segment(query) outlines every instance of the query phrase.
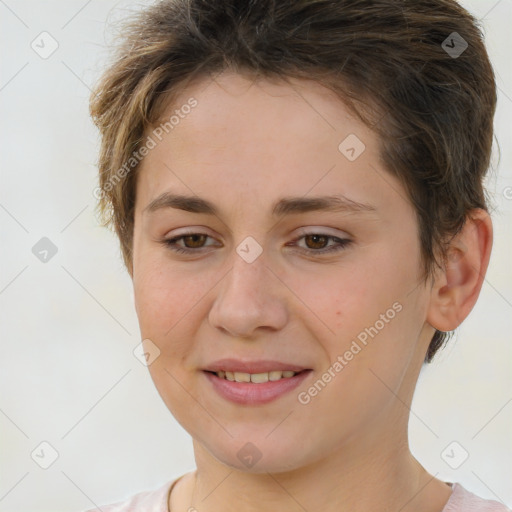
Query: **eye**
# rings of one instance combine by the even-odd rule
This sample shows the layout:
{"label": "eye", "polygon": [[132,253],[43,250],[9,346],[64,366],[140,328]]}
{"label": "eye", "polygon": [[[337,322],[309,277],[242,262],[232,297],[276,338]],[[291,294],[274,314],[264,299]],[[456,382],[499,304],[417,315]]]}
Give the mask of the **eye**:
{"label": "eye", "polygon": [[[201,245],[207,240],[205,239],[212,238],[207,235],[202,233],[186,233],[163,241],[165,245],[175,252],[180,253],[190,254],[196,252],[198,252],[197,249],[201,249],[205,246]],[[177,245],[177,241],[183,241],[185,248]]]}
{"label": "eye", "polygon": [[[306,247],[298,247],[302,251],[311,254],[323,254],[341,251],[351,244],[353,240],[347,239],[343,239],[322,233],[313,232],[306,233],[295,239],[292,243],[286,245],[297,245],[297,242],[304,239]],[[164,244],[174,252],[184,254],[191,254],[200,252],[201,249],[209,246],[204,243],[211,237],[203,233],[194,233],[190,232],[163,241]],[[182,242],[185,247],[178,245],[178,242]],[[330,240],[334,244],[328,245]]]}
{"label": "eye", "polygon": [[[295,240],[294,243],[300,240],[304,239],[306,245],[305,249],[301,248],[301,250],[310,253],[322,254],[340,251],[344,249],[353,242],[349,239],[344,239],[321,233],[311,232],[303,234],[303,235]],[[327,245],[329,241],[333,241],[334,245]]]}

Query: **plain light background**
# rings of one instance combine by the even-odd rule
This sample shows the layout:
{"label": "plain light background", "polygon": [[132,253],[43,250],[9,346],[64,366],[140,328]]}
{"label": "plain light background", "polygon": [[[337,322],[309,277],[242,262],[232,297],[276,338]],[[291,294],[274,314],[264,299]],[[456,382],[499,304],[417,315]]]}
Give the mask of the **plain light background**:
{"label": "plain light background", "polygon": [[[115,235],[100,227],[94,213],[98,135],[88,116],[89,89],[104,68],[112,33],[108,23],[122,18],[145,3],[88,0],[56,1],[0,0],[0,130],[1,150],[0,223],[1,227],[0,274],[0,512],[78,511],[125,498],[141,490],[151,489],[195,468],[190,437],[172,417],[158,395],[146,369],[132,353],[140,341],[130,280],[122,263]],[[494,205],[495,242],[490,267],[477,305],[444,352],[421,375],[411,412],[410,440],[413,453],[433,475],[450,482],[457,481],[479,495],[512,505],[512,284],[511,267],[512,175],[511,171],[512,69],[510,65],[512,0],[469,0],[462,2],[482,22],[500,93],[495,125],[502,156],[499,165],[495,147],[494,172],[487,185]],[[58,252],[46,262],[41,262],[31,250],[43,236],[51,240]],[[464,449],[469,457],[455,470],[441,456],[442,452],[462,461]],[[40,51],[50,51],[53,39],[59,44],[55,52],[44,59],[30,46],[34,40]],[[39,466],[49,463],[55,455],[59,456],[47,470]]]}

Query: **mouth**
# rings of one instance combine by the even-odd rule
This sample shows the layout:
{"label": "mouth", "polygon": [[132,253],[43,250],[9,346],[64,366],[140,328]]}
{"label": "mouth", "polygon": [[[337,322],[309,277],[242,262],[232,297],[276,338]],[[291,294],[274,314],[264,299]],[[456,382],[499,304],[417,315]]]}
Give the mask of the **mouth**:
{"label": "mouth", "polygon": [[268,382],[274,382],[291,378],[304,372],[310,371],[308,368],[297,372],[290,370],[272,370],[268,372],[251,373],[245,372],[236,372],[224,370],[216,371],[212,371],[204,370],[208,373],[215,375],[220,379],[228,380],[232,382],[247,383],[260,384]]}
{"label": "mouth", "polygon": [[260,405],[268,403],[289,394],[294,389],[301,385],[314,370],[293,365],[266,361],[262,362],[244,363],[224,360],[202,371],[206,378],[208,387],[223,399],[238,405]]}

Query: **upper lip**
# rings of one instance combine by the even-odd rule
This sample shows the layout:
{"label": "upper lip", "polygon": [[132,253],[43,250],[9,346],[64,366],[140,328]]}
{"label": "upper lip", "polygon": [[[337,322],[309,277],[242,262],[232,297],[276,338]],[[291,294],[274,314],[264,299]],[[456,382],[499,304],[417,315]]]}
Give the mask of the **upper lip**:
{"label": "upper lip", "polygon": [[261,360],[243,361],[230,358],[214,361],[203,370],[214,372],[223,371],[247,373],[266,373],[274,370],[299,372],[308,368],[294,364],[273,360]]}

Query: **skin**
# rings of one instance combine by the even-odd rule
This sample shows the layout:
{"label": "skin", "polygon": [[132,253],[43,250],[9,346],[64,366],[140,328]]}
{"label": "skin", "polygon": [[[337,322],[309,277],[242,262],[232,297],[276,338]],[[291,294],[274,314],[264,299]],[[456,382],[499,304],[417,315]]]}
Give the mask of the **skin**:
{"label": "skin", "polygon": [[[213,81],[205,79],[192,85],[169,107],[167,117],[193,96],[199,104],[143,159],[137,184],[132,273],[137,314],[143,339],[150,339],[161,352],[148,369],[163,400],[176,419],[192,436],[197,469],[179,480],[169,498],[172,512],[195,507],[199,512],[262,511],[349,511],[388,510],[441,512],[452,489],[428,473],[410,454],[407,432],[410,403],[433,329],[452,330],[466,317],[476,301],[488,263],[492,240],[492,225],[487,213],[476,209],[455,241],[447,266],[426,284],[421,278],[420,248],[416,215],[403,186],[382,166],[376,135],[355,118],[334,95],[315,82],[292,80],[291,84],[256,81],[226,71]],[[265,405],[237,405],[216,394],[202,371],[210,362],[226,357],[281,360],[314,370],[299,388]],[[375,210],[362,212],[310,212],[272,218],[273,203],[285,196],[309,197],[335,194],[372,205]],[[308,404],[299,403],[297,393],[308,389],[349,347],[358,334],[374,324],[396,302],[403,307]],[[147,207],[160,193],[171,192],[203,197],[218,206],[218,215],[197,214],[170,207],[149,211]],[[355,134],[367,147],[352,163],[337,148],[349,134]],[[184,233],[183,227],[211,238],[181,239],[176,245],[197,251],[192,255],[175,254],[164,241]],[[254,238],[264,251],[249,264],[235,250],[248,235]],[[263,457],[252,468],[246,467],[236,454],[248,441],[255,445]],[[301,230],[352,241],[339,251],[320,255],[321,248],[336,245],[336,240],[306,238]]]}

